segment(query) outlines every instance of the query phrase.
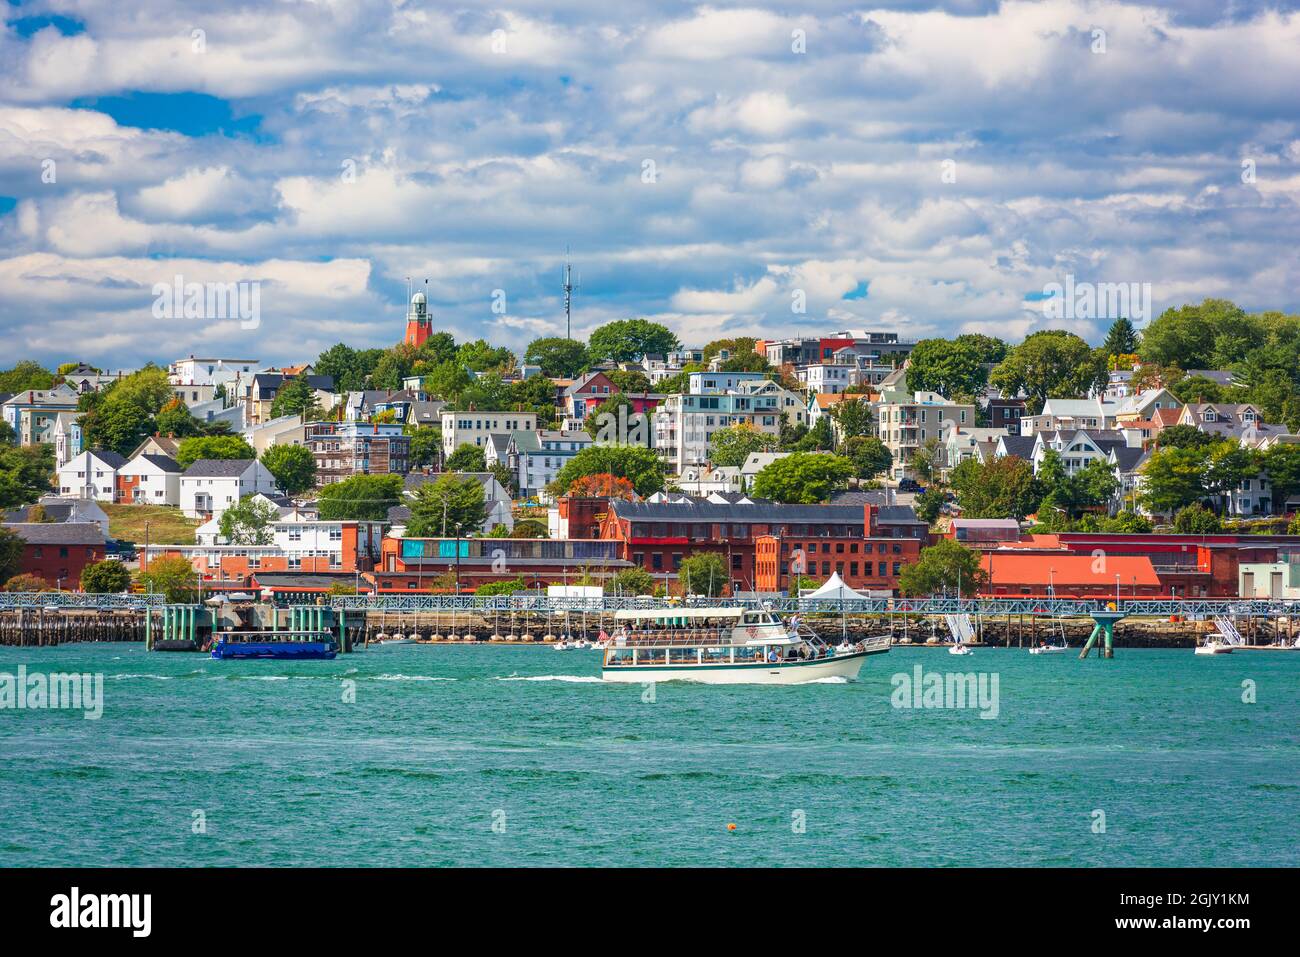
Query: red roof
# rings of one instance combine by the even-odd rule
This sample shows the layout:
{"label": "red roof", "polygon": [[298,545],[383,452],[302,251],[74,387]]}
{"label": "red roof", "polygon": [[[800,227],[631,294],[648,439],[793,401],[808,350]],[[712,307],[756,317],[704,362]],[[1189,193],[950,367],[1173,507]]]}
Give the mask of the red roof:
{"label": "red roof", "polygon": [[986,553],[982,566],[990,574],[992,586],[1005,585],[1053,585],[1059,589],[1075,586],[1114,586],[1117,575],[1123,587],[1142,586],[1160,586],[1160,581],[1148,556],[1047,555],[998,551]]}

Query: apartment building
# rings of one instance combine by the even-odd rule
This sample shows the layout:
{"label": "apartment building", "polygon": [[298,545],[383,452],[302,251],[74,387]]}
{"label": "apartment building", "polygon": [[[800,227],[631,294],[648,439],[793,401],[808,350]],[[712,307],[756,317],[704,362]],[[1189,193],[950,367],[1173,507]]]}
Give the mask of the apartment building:
{"label": "apartment building", "polygon": [[657,410],[654,419],[654,447],[665,459],[671,472],[680,473],[684,468],[705,464],[709,459],[709,446],[714,433],[719,429],[744,423],[773,436],[778,435],[783,414],[776,395],[751,395],[735,393],[672,395]]}
{"label": "apartment building", "polygon": [[395,423],[333,422],[314,422],[305,425],[303,444],[312,451],[317,463],[316,485],[320,487],[360,474],[390,474],[405,475],[410,469],[410,437],[404,434],[402,425]]}
{"label": "apartment building", "polygon": [[450,456],[462,445],[473,445],[481,448],[487,446],[490,435],[508,434],[520,431],[535,431],[537,427],[537,414],[530,412],[481,412],[472,410],[459,412],[442,411],[441,422],[444,455]]}
{"label": "apartment building", "polygon": [[914,394],[890,391],[883,394],[877,406],[877,428],[880,439],[894,456],[892,477],[898,479],[915,477],[912,465],[916,451],[933,439],[943,442],[949,430],[974,426],[976,413],[974,404],[955,403],[934,392],[918,392]]}

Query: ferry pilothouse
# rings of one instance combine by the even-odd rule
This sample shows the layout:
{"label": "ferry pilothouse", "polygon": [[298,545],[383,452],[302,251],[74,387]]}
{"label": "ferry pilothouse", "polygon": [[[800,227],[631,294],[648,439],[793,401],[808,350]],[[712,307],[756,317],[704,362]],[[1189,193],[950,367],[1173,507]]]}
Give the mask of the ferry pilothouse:
{"label": "ferry pilothouse", "polygon": [[795,684],[837,677],[855,680],[867,656],[889,652],[890,635],[880,635],[832,646],[793,616],[788,623],[769,610],[738,607],[680,607],[649,610],[623,610],[615,613],[615,629],[605,645],[602,673],[603,680],[636,683],[672,680],[685,680],[721,684],[742,683]]}

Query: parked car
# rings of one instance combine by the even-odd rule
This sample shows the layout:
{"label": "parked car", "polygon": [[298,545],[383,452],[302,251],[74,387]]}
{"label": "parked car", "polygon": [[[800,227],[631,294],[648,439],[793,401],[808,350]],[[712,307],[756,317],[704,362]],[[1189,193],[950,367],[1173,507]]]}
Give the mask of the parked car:
{"label": "parked car", "polygon": [[898,489],[900,492],[919,493],[925,491],[914,479],[908,478],[904,478],[899,481]]}

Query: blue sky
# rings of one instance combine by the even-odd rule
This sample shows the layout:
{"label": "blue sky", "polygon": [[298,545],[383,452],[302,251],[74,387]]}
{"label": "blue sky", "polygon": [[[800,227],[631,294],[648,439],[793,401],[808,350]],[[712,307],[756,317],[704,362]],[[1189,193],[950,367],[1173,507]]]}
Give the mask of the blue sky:
{"label": "blue sky", "polygon": [[[1300,310],[1300,15],[1293,4],[927,1],[717,5],[526,0],[497,7],[369,0],[284,4],[140,0],[132,4],[78,0],[0,5],[0,326],[7,356],[120,367],[196,353],[253,354],[270,365],[311,358],[335,341],[378,347],[401,338],[406,280],[429,289],[437,327],[522,348],[533,337],[564,331],[560,282],[566,246],[581,276],[574,330],[633,315],[659,319],[693,345],[726,335],[780,335],[868,327],[921,336],[977,331],[1013,339],[1053,324],[1099,340],[1105,321],[1044,319],[1043,287],[1064,281],[1150,283],[1154,310],[1220,295],[1254,309]],[[156,319],[154,284],[259,282],[262,322],[253,330],[233,317]],[[507,311],[491,310],[500,289]]]}

